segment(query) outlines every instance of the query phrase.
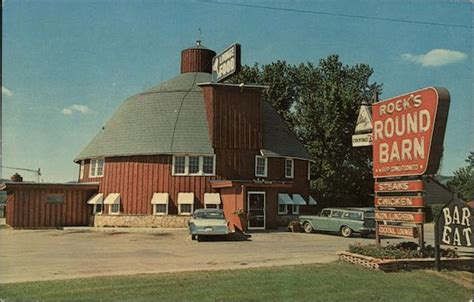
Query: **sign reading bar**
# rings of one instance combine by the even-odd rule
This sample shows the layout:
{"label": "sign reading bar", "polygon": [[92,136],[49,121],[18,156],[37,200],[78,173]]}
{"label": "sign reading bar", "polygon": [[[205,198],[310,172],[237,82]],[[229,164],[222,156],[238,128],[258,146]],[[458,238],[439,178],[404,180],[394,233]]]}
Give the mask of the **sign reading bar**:
{"label": "sign reading bar", "polygon": [[215,76],[216,81],[220,82],[232,75],[239,72],[241,67],[241,57],[240,44],[235,43],[222,52],[214,57],[212,63],[212,71]]}
{"label": "sign reading bar", "polygon": [[407,238],[418,238],[418,231],[416,227],[398,226],[394,226],[384,225],[380,224],[378,227],[378,231],[380,235],[385,235],[398,237]]}
{"label": "sign reading bar", "polygon": [[443,208],[437,224],[439,237],[441,236],[440,244],[455,246],[469,247],[473,246],[474,242],[473,223],[474,225],[474,209],[468,207],[464,202],[455,200],[451,202]]}
{"label": "sign reading bar", "polygon": [[375,220],[380,221],[389,221],[402,222],[419,223],[423,223],[425,220],[425,214],[422,212],[407,212],[385,211],[375,211]]}
{"label": "sign reading bar", "polygon": [[442,150],[450,99],[449,92],[444,88],[436,88],[430,87],[373,104],[372,108],[373,126],[373,172],[374,178],[421,175],[426,174],[433,174],[438,171]]}
{"label": "sign reading bar", "polygon": [[354,147],[371,146],[372,144],[372,133],[368,133],[364,134],[358,134],[352,135],[352,146]]}
{"label": "sign reading bar", "polygon": [[393,208],[400,207],[424,207],[424,201],[423,197],[419,196],[377,196],[375,199],[375,206],[378,207],[395,207]]}

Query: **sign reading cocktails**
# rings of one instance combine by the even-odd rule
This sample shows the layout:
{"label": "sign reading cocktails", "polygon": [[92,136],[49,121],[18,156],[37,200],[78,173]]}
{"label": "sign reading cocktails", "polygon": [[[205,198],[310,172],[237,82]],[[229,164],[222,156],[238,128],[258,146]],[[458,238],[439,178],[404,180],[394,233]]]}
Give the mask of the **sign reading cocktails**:
{"label": "sign reading cocktails", "polygon": [[373,172],[374,178],[422,175],[436,173],[439,167],[439,162],[442,155],[442,149],[450,99],[448,91],[444,88],[438,88],[430,87],[373,104],[372,110],[373,124],[373,153],[374,159]]}

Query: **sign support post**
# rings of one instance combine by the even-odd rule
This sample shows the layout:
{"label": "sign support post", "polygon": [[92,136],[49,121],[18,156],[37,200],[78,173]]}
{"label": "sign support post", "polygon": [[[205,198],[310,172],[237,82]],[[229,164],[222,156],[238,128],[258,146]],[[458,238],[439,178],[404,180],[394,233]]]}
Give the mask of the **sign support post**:
{"label": "sign support post", "polygon": [[440,251],[440,244],[439,239],[438,224],[440,215],[439,214],[435,221],[434,230],[434,237],[435,259],[435,265],[436,269],[438,272],[441,271]]}

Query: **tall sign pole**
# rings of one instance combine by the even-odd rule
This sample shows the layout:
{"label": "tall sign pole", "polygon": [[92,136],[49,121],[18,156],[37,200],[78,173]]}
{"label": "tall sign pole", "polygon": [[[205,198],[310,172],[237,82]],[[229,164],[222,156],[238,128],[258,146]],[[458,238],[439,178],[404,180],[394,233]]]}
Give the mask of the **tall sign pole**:
{"label": "tall sign pole", "polygon": [[[425,201],[423,194],[423,176],[437,173],[443,150],[443,144],[450,100],[449,91],[444,88],[428,87],[386,100],[372,104],[370,142],[364,145],[372,145],[373,153],[373,176],[375,180],[375,197],[374,201],[376,225],[376,241],[379,246],[383,235],[407,238],[418,238],[420,249],[424,246]],[[359,135],[356,128],[356,133],[353,137],[353,147],[362,146]],[[360,117],[364,109],[361,105]],[[387,224],[393,221],[397,224]]]}

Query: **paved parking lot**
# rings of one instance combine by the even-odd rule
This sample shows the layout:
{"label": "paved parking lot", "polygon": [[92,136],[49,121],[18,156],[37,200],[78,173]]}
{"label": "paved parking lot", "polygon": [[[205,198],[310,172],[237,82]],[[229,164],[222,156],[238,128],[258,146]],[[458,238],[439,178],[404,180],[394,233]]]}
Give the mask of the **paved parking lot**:
{"label": "paved parking lot", "polygon": [[91,230],[87,228],[77,228],[66,230],[15,230],[0,228],[0,283],[112,275],[222,269],[232,269],[250,267],[330,262],[337,259],[336,252],[345,250],[351,242],[373,243],[375,239],[345,238],[335,235],[280,232],[254,233],[249,241],[209,241],[203,242],[191,241],[186,230],[169,230],[147,229],[136,230],[126,229],[107,229]]}

